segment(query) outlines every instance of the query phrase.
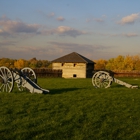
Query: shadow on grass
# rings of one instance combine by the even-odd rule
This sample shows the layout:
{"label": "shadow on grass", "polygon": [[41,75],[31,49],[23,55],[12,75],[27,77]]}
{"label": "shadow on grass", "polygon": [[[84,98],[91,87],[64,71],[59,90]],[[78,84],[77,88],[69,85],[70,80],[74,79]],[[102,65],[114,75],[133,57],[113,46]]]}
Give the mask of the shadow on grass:
{"label": "shadow on grass", "polygon": [[[51,94],[51,95],[54,95],[54,94],[62,94],[62,93],[71,92],[71,91],[75,91],[80,89],[83,89],[83,88],[61,88],[61,89],[50,89],[50,92],[49,93],[43,93],[43,94]],[[85,88],[84,89],[85,89]]]}
{"label": "shadow on grass", "polygon": [[109,86],[112,88],[121,88],[125,87],[125,86],[117,84]]}
{"label": "shadow on grass", "polygon": [[[129,88],[124,85],[117,84],[113,84],[112,86],[111,84],[111,88]],[[139,89],[139,85],[137,84],[130,84],[133,86],[138,86]],[[130,87],[130,89],[131,89],[131,88]]]}
{"label": "shadow on grass", "polygon": [[[60,94],[73,91],[84,89],[87,89],[85,88],[60,88],[56,89],[54,88],[52,89],[47,89],[51,92],[43,91],[43,93],[41,94],[47,95],[48,94],[52,95],[56,94]],[[27,89],[26,88],[22,91],[19,91],[16,87],[15,90],[14,88],[12,92],[15,93],[19,94],[20,93],[29,93],[31,92]]]}

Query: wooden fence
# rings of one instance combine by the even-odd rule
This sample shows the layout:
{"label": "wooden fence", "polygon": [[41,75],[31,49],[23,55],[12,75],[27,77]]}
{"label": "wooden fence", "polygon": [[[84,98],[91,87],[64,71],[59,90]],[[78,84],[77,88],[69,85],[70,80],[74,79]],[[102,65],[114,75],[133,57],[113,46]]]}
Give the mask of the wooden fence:
{"label": "wooden fence", "polygon": [[39,77],[62,77],[62,70],[58,70],[48,69],[43,68],[45,69],[33,69],[35,72],[38,78]]}
{"label": "wooden fence", "polygon": [[127,71],[123,70],[125,71],[113,71],[114,75],[114,77],[140,77],[140,71],[134,71],[136,70],[132,71]]}
{"label": "wooden fence", "polygon": [[[140,71],[136,70],[131,71],[121,70],[122,71],[118,70],[114,71],[106,70],[102,70],[100,71],[105,71],[109,73],[110,73],[111,76],[116,77],[140,77]],[[96,71],[97,72],[101,70],[97,70],[93,71],[93,75]]]}
{"label": "wooden fence", "polygon": [[[38,77],[62,77],[62,70],[58,70],[48,69],[43,68],[45,69],[33,69]],[[140,77],[140,71],[127,71],[124,70],[120,71],[106,71],[109,72],[112,76],[117,77]],[[96,72],[95,70],[94,72]]]}

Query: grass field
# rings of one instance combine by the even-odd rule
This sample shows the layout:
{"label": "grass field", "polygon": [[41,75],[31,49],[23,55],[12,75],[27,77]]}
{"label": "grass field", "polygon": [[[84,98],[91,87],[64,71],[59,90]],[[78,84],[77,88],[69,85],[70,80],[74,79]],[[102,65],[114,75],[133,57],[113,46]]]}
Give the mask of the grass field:
{"label": "grass field", "polygon": [[[50,90],[50,94],[33,94],[26,92],[20,92],[15,88],[12,93],[0,93],[0,140],[32,140],[37,139],[42,140],[140,140],[140,89],[129,89],[120,85],[114,84],[108,89],[97,89],[92,86],[91,79],[71,79],[51,78],[47,79],[39,78],[38,81],[39,85],[44,88]],[[131,84],[136,84],[140,85],[140,79],[133,79],[123,78],[123,80]]]}

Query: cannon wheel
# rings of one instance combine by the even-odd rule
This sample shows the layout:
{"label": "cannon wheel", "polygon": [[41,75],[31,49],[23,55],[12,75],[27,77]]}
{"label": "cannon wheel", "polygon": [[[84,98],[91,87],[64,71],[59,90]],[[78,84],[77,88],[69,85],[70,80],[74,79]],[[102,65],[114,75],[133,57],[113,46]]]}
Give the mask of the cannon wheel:
{"label": "cannon wheel", "polygon": [[6,67],[2,66],[1,68],[0,66],[0,92],[11,92],[13,88],[14,84],[14,80],[12,72],[10,71],[11,70]]}
{"label": "cannon wheel", "polygon": [[99,71],[95,73],[92,78],[92,83],[94,87],[99,88],[106,88],[110,87],[110,86],[112,83],[113,79],[109,74],[108,72],[103,71]]}
{"label": "cannon wheel", "polygon": [[29,78],[34,82],[37,83],[37,77],[33,69],[29,68],[30,67],[26,67],[22,69],[21,68],[21,72]]}

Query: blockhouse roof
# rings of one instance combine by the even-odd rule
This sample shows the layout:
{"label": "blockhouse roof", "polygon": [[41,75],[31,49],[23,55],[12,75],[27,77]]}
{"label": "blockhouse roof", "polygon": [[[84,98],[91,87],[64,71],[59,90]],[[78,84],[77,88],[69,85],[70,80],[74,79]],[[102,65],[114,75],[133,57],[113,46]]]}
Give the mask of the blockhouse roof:
{"label": "blockhouse roof", "polygon": [[51,62],[65,63],[95,63],[93,61],[75,52],[73,52],[71,53],[56,59]]}

